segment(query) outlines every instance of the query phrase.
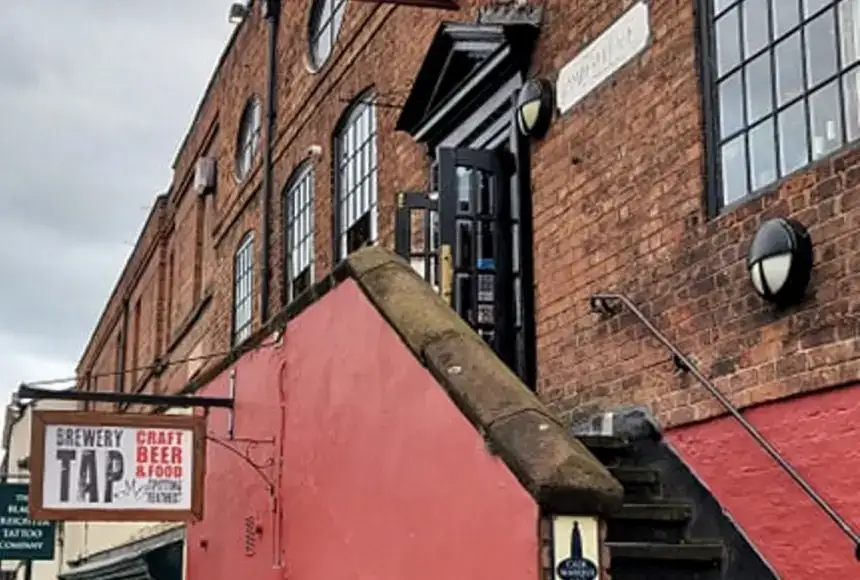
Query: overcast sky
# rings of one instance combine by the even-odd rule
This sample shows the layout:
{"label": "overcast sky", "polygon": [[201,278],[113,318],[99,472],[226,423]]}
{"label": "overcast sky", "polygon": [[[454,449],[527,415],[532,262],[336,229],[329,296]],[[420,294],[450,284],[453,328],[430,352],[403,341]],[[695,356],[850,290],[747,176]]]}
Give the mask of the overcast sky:
{"label": "overcast sky", "polygon": [[154,196],[165,189],[171,177],[170,166],[221,51],[232,30],[226,18],[230,0],[0,0],[0,110],[4,124],[0,132],[0,405],[4,406],[19,382],[73,375],[78,360],[149,211]]}

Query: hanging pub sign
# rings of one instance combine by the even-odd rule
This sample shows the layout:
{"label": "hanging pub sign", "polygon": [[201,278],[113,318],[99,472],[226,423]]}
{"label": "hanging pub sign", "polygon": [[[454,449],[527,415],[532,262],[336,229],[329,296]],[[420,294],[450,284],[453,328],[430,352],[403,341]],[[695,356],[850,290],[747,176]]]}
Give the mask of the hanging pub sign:
{"label": "hanging pub sign", "polygon": [[54,411],[34,411],[31,438],[31,478],[29,512],[31,519],[67,521],[184,521],[202,518],[203,482],[205,471],[205,418],[189,416]]}

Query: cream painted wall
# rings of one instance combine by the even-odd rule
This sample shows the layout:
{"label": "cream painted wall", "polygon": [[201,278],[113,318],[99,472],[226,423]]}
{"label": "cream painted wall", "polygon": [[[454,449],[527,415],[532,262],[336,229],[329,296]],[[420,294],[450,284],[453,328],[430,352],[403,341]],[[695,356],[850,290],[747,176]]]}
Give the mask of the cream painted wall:
{"label": "cream painted wall", "polygon": [[[18,462],[29,457],[30,451],[30,436],[31,416],[33,408],[56,410],[73,410],[77,408],[77,403],[62,401],[39,401],[27,406],[18,418],[8,428],[8,438],[4,443],[8,459],[8,474],[10,483],[26,483],[29,476],[28,470],[18,466]],[[61,525],[58,523],[56,535],[55,556],[54,561],[44,561],[34,562],[32,566],[32,580],[56,580],[63,554]],[[18,561],[3,561],[2,570],[14,570],[20,566]],[[17,572],[17,579],[24,579],[23,565]],[[7,421],[15,418],[7,413]]]}

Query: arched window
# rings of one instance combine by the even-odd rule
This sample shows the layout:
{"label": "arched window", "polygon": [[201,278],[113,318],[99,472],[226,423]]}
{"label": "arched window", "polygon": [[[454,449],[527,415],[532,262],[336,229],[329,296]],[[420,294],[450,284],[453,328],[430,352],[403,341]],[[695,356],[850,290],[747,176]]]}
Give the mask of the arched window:
{"label": "arched window", "polygon": [[308,30],[310,67],[315,70],[320,69],[329,58],[341,27],[346,6],[346,0],[314,0],[311,9]]}
{"label": "arched window", "polygon": [[261,109],[260,100],[255,96],[251,96],[247,102],[241,117],[237,134],[235,158],[236,165],[235,170],[236,178],[242,182],[249,174],[259,148],[261,129]]}
{"label": "arched window", "polygon": [[251,335],[252,327],[253,285],[254,251],[254,240],[253,233],[249,232],[243,238],[238,247],[234,257],[234,275],[233,325],[232,340],[233,345],[238,345]]}
{"label": "arched window", "polygon": [[377,124],[372,94],[365,94],[357,100],[345,114],[335,136],[335,154],[334,158],[335,188],[334,218],[335,258],[339,260],[361,247],[375,242],[378,234],[377,202],[378,198],[377,169]]}
{"label": "arched window", "polygon": [[292,301],[313,283],[314,277],[313,269],[314,261],[314,178],[312,164],[306,161],[295,172],[289,181],[285,190],[284,201],[285,250],[288,261],[286,272],[287,304]]}

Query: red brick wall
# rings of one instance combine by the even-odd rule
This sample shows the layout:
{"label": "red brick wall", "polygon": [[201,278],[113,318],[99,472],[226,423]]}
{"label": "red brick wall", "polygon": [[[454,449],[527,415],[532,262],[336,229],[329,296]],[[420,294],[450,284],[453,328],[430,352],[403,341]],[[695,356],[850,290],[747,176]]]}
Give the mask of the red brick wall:
{"label": "red brick wall", "polygon": [[[709,221],[704,207],[703,146],[698,64],[695,50],[694,3],[659,0],[651,3],[652,46],[555,122],[547,138],[533,149],[534,244],[538,325],[539,390],[564,415],[627,404],[648,404],[664,424],[674,425],[713,416],[721,409],[690,376],[677,376],[669,355],[629,314],[606,322],[589,312],[588,297],[598,291],[624,292],[684,351],[694,356],[703,370],[735,403],[743,406],[854,379],[860,367],[855,295],[860,265],[858,166],[860,154],[848,152],[828,159],[784,181],[767,194]],[[809,227],[816,250],[810,301],[779,316],[754,295],[744,264],[746,249],[759,223],[773,216],[793,216]],[[588,17],[564,19],[557,6],[551,6],[535,69],[548,77],[624,11],[620,3],[570,2],[570,12]]]}
{"label": "red brick wall", "polygon": [[[701,479],[783,580],[806,580],[810,578],[848,578],[857,576],[853,545],[836,526],[756,444],[737,422],[729,418],[721,419],[668,431],[666,439]],[[747,417],[777,448],[780,452],[825,499],[856,528],[860,528],[860,495],[856,494],[857,475],[860,471],[860,453],[856,444],[860,422],[860,390],[855,383],[849,387],[760,406],[748,412]],[[732,458],[729,469],[726,457]],[[749,490],[762,490],[751,494]]]}
{"label": "red brick wall", "polygon": [[[854,320],[860,238],[854,231],[860,221],[857,154],[836,155],[783,182],[771,192],[716,219],[707,220],[703,202],[703,141],[693,4],[671,0],[651,2],[652,45],[564,116],[555,119],[547,137],[533,147],[534,244],[540,393],[564,415],[630,403],[649,404],[663,423],[674,425],[712,416],[720,410],[689,377],[677,377],[667,355],[629,315],[605,323],[588,311],[588,296],[600,290],[625,292],[741,406],[852,379],[860,368]],[[162,269],[171,250],[175,253],[173,337],[211,285],[211,299],[179,340],[150,338],[162,360],[181,360],[194,352],[217,353],[230,348],[233,252],[246,231],[256,230],[255,295],[260,287],[259,209],[255,193],[261,181],[259,156],[248,179],[238,184],[234,177],[234,149],[239,118],[249,94],[265,94],[265,26],[257,13],[239,29],[214,78],[175,162],[174,182],[161,236],[165,245]],[[333,55],[319,73],[306,71],[308,0],[284,10],[279,34],[277,135],[275,141],[271,255],[272,314],[282,305],[282,187],[313,144],[323,149],[314,163],[316,190],[316,273],[322,276],[331,265],[332,133],[352,98],[372,84],[385,105],[402,103],[440,19],[474,19],[476,2],[464,2],[459,14],[351,1]],[[765,217],[791,214],[811,228],[817,263],[810,302],[778,318],[753,295],[742,260],[752,234]],[[554,79],[558,69],[624,11],[622,3],[581,0],[548,4],[532,72]],[[383,243],[391,243],[394,194],[426,184],[425,153],[405,135],[392,133],[399,109],[381,105],[378,110],[379,224]],[[188,188],[196,159],[207,150],[218,159],[218,183],[205,236],[197,237],[196,194]],[[120,295],[128,293],[138,279],[124,278],[81,364],[82,371],[115,359],[99,354],[110,347]],[[160,388],[178,389],[193,369],[183,363],[171,369]],[[203,260],[199,292],[192,283],[196,260]],[[259,303],[254,304],[255,327],[259,325]]]}

